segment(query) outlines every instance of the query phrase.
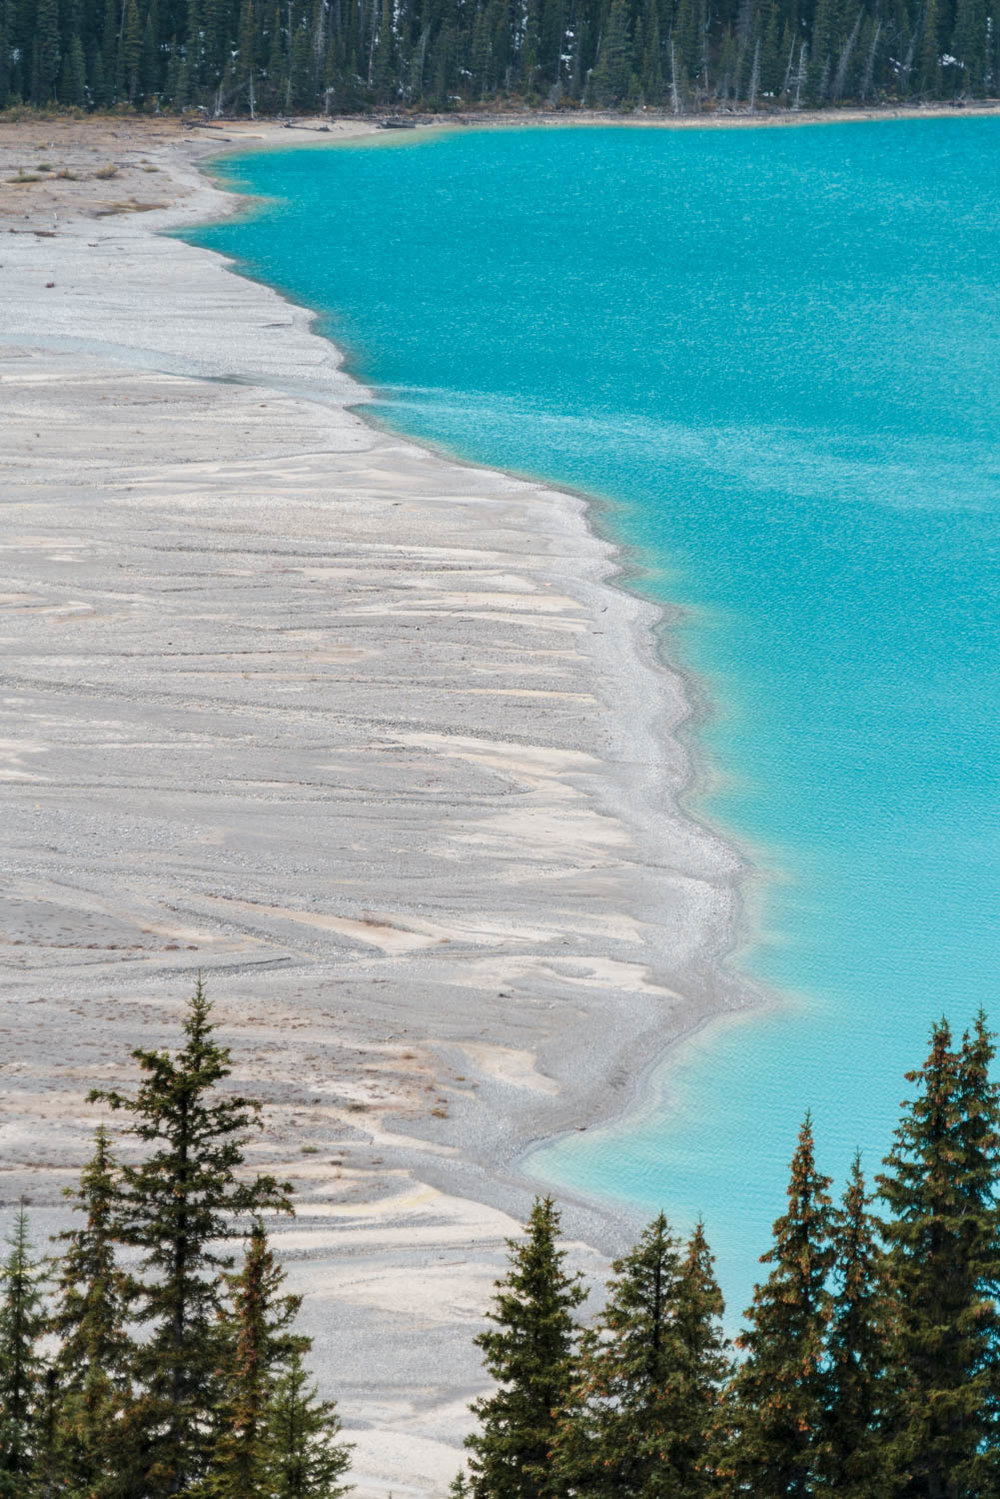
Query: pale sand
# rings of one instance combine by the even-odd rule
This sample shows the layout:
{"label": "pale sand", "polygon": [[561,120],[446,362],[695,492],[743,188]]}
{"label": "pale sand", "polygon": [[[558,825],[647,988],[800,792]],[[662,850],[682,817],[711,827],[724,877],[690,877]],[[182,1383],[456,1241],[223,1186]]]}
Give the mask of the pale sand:
{"label": "pale sand", "polygon": [[[4,690],[0,745],[3,810],[3,1199],[29,1193],[40,1233],[63,1219],[58,1190],[79,1168],[96,1115],[83,1101],[91,1085],[129,1081],[131,1046],[172,1043],[196,970],[202,969],[241,1083],[265,1097],[268,1127],[254,1155],[296,1175],[302,1209],[280,1236],[316,1342],[316,1367],[356,1440],[360,1493],[441,1494],[456,1468],[468,1397],[483,1385],[472,1337],[531,1189],[517,1165],[530,1141],[620,1113],[671,1039],[746,1001],[718,963],[737,938],[739,861],[723,842],[676,810],[692,771],[674,732],[689,712],[682,682],[657,659],[658,611],[614,587],[615,552],[588,530],[580,499],[446,460],[368,426],[346,407],[364,396],[302,310],[231,272],[220,258],[154,232],[234,208],[194,165],[220,138],[160,123],[0,125],[0,380]],[[637,1226],[583,1203],[564,1204],[576,1261],[597,1272]],[[7,178],[44,160],[77,175],[13,185]],[[222,132],[300,146],[309,137],[264,127]],[[316,142],[368,128],[351,122]]]}

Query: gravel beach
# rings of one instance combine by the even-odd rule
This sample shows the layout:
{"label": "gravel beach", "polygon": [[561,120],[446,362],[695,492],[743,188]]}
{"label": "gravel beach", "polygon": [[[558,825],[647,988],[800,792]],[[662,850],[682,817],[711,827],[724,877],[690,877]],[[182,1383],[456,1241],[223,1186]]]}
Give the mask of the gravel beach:
{"label": "gravel beach", "polygon": [[[659,659],[659,610],[614,585],[621,566],[578,497],[445,459],[366,424],[351,408],[365,397],[303,310],[234,273],[222,258],[159,233],[239,206],[198,170],[208,153],[265,143],[326,145],[372,127],[345,121],[316,136],[257,125],[188,131],[165,121],[0,123],[0,469],[3,505],[0,943],[3,947],[3,1203],[28,1196],[38,1239],[65,1220],[59,1192],[79,1172],[97,1116],[86,1091],[131,1079],[130,1048],[173,1043],[196,973],[202,973],[240,1084],[265,1099],[266,1127],[251,1154],[296,1179],[300,1216],[276,1230],[315,1345],[314,1365],[355,1443],[359,1494],[444,1494],[481,1375],[471,1339],[532,1189],[518,1165],[531,1142],[621,1114],[673,1039],[748,1000],[719,962],[739,937],[741,864],[727,844],[677,810],[692,771],[676,732],[690,712],[684,682]],[[577,1263],[597,1276],[638,1225],[570,1199],[563,1208]]]}

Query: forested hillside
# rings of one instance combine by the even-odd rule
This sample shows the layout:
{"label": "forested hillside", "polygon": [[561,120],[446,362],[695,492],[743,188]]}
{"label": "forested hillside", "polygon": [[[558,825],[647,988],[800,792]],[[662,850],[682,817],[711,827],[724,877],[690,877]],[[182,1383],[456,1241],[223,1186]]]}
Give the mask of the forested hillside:
{"label": "forested hillside", "polygon": [[0,0],[0,107],[55,104],[98,110],[129,105],[151,111],[201,107],[213,114],[348,112],[372,107],[449,109],[514,102],[531,106],[630,109],[643,106],[681,111],[823,107],[882,100],[971,99],[997,94],[1000,81],[1000,0]]}

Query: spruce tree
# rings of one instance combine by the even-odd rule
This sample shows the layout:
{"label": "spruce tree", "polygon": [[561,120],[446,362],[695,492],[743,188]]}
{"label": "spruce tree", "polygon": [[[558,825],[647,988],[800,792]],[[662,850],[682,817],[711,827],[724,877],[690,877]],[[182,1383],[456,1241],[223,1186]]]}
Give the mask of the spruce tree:
{"label": "spruce tree", "polygon": [[350,1462],[350,1446],[340,1440],[340,1424],[334,1404],[319,1400],[302,1365],[300,1354],[296,1348],[289,1358],[286,1371],[277,1382],[272,1399],[269,1420],[271,1471],[269,1476],[268,1499],[338,1499],[350,1489],[342,1481]]}
{"label": "spruce tree", "polygon": [[883,1473],[880,1432],[885,1395],[890,1313],[883,1277],[883,1253],[879,1242],[877,1221],[869,1211],[871,1201],[861,1167],[860,1156],[856,1155],[833,1233],[835,1255],[833,1296],[828,1344],[829,1403],[824,1485],[844,1499],[866,1499],[880,1492]]}
{"label": "spruce tree", "polygon": [[37,73],[33,95],[33,103],[43,105],[56,99],[61,63],[59,0],[38,0],[36,14],[36,34],[33,39],[37,45]]}
{"label": "spruce tree", "polygon": [[628,90],[630,73],[631,38],[627,0],[611,0],[611,5],[592,80],[594,102],[600,107],[616,107],[622,103]]}
{"label": "spruce tree", "polygon": [[485,1366],[499,1388],[473,1404],[472,1410],[479,1420],[479,1429],[468,1437],[472,1488],[478,1499],[544,1499],[557,1492],[550,1456],[556,1430],[574,1380],[577,1333],[572,1313],[586,1297],[578,1275],[565,1272],[565,1251],[559,1247],[560,1221],[552,1198],[536,1199],[522,1240],[508,1240],[509,1268],[505,1279],[497,1284],[492,1309],[486,1314],[495,1327],[478,1335],[476,1343],[483,1350]]}
{"label": "spruce tree", "polygon": [[682,1260],[677,1309],[678,1335],[689,1373],[683,1388],[689,1469],[696,1477],[691,1492],[702,1495],[719,1493],[720,1429],[723,1419],[723,1403],[732,1370],[731,1346],[723,1331],[724,1300],[714,1272],[714,1260],[705,1237],[703,1224],[699,1220],[690,1238]]}
{"label": "spruce tree", "polygon": [[128,0],[125,16],[125,24],[121,52],[121,64],[125,89],[130,103],[135,101],[139,87],[139,74],[142,55],[143,31],[136,0]]}
{"label": "spruce tree", "polygon": [[920,86],[923,93],[929,97],[936,97],[940,95],[942,83],[941,66],[941,49],[939,33],[940,20],[937,0],[926,0],[923,13],[923,27],[920,58]]}
{"label": "spruce tree", "polygon": [[145,1076],[135,1096],[97,1090],[90,1096],[132,1116],[130,1132],[148,1151],[139,1164],[122,1166],[116,1208],[116,1235],[143,1255],[131,1287],[136,1319],[149,1329],[135,1356],[145,1392],[142,1419],[151,1446],[148,1482],[150,1497],[178,1493],[204,1476],[219,1351],[220,1276],[234,1264],[224,1245],[242,1232],[241,1221],[268,1209],[289,1211],[289,1187],[267,1176],[238,1180],[247,1130],[258,1121],[259,1104],[244,1097],[219,1095],[216,1088],[230,1075],[230,1053],[214,1041],[209,1006],[199,980],[184,1023],[185,1045],[179,1053],[139,1050],[132,1053]]}
{"label": "spruce tree", "polygon": [[130,1492],[137,1459],[138,1436],[131,1410],[131,1380],[133,1345],[127,1330],[128,1277],[115,1260],[116,1169],[107,1128],[101,1125],[96,1132],[94,1154],[81,1174],[79,1189],[67,1191],[76,1211],[86,1214],[82,1227],[59,1235],[64,1248],[56,1263],[55,1304],[49,1327],[61,1339],[54,1370],[58,1381],[54,1465],[63,1492],[95,1499],[116,1499]]}
{"label": "spruce tree", "polygon": [[262,1222],[257,1219],[248,1238],[244,1262],[239,1272],[228,1277],[231,1305],[223,1321],[221,1392],[217,1417],[218,1430],[204,1492],[216,1499],[233,1499],[266,1494],[274,1465],[272,1421],[272,1405],[280,1368],[308,1347],[308,1339],[290,1332],[302,1298],[282,1292],[285,1276],[275,1259]]}
{"label": "spruce tree", "polygon": [[721,1300],[712,1272],[712,1262],[700,1226],[683,1257],[662,1213],[646,1230],[631,1253],[614,1263],[606,1306],[583,1341],[579,1377],[555,1443],[555,1473],[565,1492],[625,1499],[656,1499],[665,1493],[680,1499],[700,1499],[716,1491],[710,1458],[719,1391],[727,1370],[720,1324]]}
{"label": "spruce tree", "polygon": [[1000,1246],[995,1190],[1000,1168],[1000,1092],[988,1075],[995,1048],[983,1016],[956,1051],[946,1020],[934,1026],[928,1059],[906,1079],[917,1086],[916,1097],[906,1104],[877,1187],[891,1215],[882,1227],[888,1248],[888,1279],[893,1299],[891,1366],[896,1390],[882,1450],[900,1493],[937,1499],[964,1499],[990,1492],[996,1482],[997,1354],[1000,1331],[996,1303]]}
{"label": "spruce tree", "polygon": [[38,1435],[37,1424],[44,1388],[44,1364],[39,1346],[46,1324],[41,1293],[44,1272],[40,1261],[33,1257],[27,1212],[22,1203],[8,1242],[9,1252],[0,1271],[0,1496],[23,1499],[28,1490],[28,1477],[34,1465]]}
{"label": "spruce tree", "polygon": [[755,1288],[753,1303],[746,1314],[748,1326],[735,1342],[747,1357],[737,1372],[734,1388],[736,1431],[727,1463],[740,1491],[752,1494],[758,1499],[808,1499],[824,1460],[828,1387],[824,1369],[825,1340],[831,1313],[831,1299],[827,1284],[833,1261],[830,1179],[816,1170],[811,1119],[807,1113],[791,1164],[787,1212],[774,1223],[774,1245],[761,1259],[772,1267],[766,1280]]}

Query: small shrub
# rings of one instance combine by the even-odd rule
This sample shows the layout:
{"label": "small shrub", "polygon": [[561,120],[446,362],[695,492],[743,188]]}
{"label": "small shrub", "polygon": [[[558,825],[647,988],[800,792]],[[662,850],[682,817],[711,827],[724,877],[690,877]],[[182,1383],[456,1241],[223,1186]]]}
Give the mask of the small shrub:
{"label": "small shrub", "polygon": [[94,174],[95,178],[103,180],[111,179],[118,175],[119,168],[116,165],[109,163],[97,169]]}

